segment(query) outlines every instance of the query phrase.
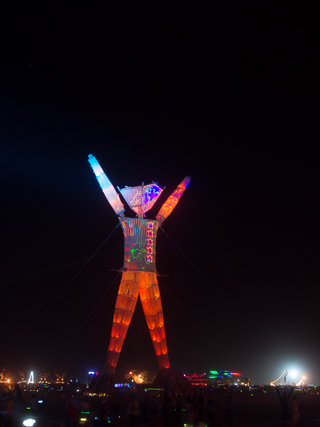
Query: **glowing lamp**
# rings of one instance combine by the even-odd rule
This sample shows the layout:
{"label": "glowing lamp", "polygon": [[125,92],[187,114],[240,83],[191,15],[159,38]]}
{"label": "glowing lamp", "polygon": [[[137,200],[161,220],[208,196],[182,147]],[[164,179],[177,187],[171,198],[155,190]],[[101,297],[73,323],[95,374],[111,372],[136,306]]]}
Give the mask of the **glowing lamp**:
{"label": "glowing lamp", "polygon": [[26,427],[32,427],[36,422],[36,420],[31,418],[24,420],[22,424]]}
{"label": "glowing lamp", "polygon": [[298,370],[297,369],[293,369],[289,371],[288,374],[289,376],[293,378],[297,378],[298,374]]}

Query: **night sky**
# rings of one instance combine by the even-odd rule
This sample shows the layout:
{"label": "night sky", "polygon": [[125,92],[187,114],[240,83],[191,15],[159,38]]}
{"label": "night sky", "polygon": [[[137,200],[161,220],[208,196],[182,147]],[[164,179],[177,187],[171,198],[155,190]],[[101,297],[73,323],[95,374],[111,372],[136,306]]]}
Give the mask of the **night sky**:
{"label": "night sky", "polygon": [[[267,1],[250,7],[226,1],[209,9],[126,8],[101,2],[82,0],[76,3],[67,2],[61,7],[53,2],[18,2],[1,14],[0,94],[1,190],[1,302],[0,367],[15,374],[20,370],[44,372],[62,369],[70,377],[84,378],[89,370],[101,371],[106,355],[123,258],[123,236],[116,217],[98,185],[87,160],[89,153],[95,155],[115,187],[134,186],[155,181],[165,190],[147,217],[154,219],[161,205],[187,174],[193,179],[179,203],[158,234],[157,264],[171,366],[185,373],[225,369],[241,373],[255,383],[268,383],[280,376],[283,370],[297,370],[295,380],[306,374],[308,383],[320,384],[319,351],[319,156],[319,27],[312,10],[272,10]],[[116,370],[119,375],[130,369],[158,371],[157,362],[139,300]],[[126,215],[135,216],[126,204]]]}

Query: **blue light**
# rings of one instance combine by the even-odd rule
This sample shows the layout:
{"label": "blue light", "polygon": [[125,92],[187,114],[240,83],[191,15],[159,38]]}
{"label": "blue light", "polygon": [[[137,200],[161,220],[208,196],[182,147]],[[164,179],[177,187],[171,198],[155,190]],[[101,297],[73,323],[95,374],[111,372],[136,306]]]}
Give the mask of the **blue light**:
{"label": "blue light", "polygon": [[155,184],[151,186],[150,186],[147,191],[143,194],[143,204],[145,205],[149,202],[151,201],[158,196],[159,192],[159,186]]}

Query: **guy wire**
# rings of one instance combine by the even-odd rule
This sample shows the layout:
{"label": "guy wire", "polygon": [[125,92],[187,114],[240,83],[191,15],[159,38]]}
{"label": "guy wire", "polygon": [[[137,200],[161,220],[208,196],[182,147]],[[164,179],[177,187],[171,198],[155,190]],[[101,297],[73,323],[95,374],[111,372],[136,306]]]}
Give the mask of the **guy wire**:
{"label": "guy wire", "polygon": [[88,320],[92,315],[103,300],[114,284],[118,278],[120,274],[119,271],[115,278],[112,282],[99,300],[88,315],[87,316],[80,325],[73,333],[74,334],[70,335],[68,340],[65,344],[60,347],[60,349],[51,360],[50,365],[66,346],[73,338],[82,328],[86,323]]}
{"label": "guy wire", "polygon": [[18,346],[21,342],[35,327],[44,316],[52,307],[56,302],[64,293],[89,263],[94,257],[115,231],[119,227],[120,223],[118,224],[102,243],[100,245],[88,259],[84,264],[67,284],[40,315],[38,317],[36,320],[19,339],[15,341],[15,344],[7,354],[6,357],[8,358]]}
{"label": "guy wire", "polygon": [[[210,287],[216,295],[225,305],[234,316],[241,324],[243,327],[248,329],[248,325],[246,325],[244,321],[241,319],[239,317],[234,311],[226,302],[214,288],[211,284],[203,275],[200,271],[190,260],[178,246],[170,237],[167,233],[163,228],[164,227],[159,227],[162,231],[181,254],[193,268],[196,271],[206,284],[206,285]],[[279,370],[283,370],[283,369],[270,353],[270,351],[267,347],[266,349],[269,354],[270,359],[281,369]]]}

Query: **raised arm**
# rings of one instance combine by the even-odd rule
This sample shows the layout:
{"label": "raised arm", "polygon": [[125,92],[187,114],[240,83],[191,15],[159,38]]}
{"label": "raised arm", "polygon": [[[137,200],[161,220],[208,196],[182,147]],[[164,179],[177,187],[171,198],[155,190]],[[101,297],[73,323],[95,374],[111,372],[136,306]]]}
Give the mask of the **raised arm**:
{"label": "raised arm", "polygon": [[156,217],[156,220],[160,222],[161,225],[165,220],[171,213],[176,206],[180,199],[183,193],[189,184],[191,180],[192,179],[188,176],[183,179],[183,180],[174,191],[168,198],[162,206]]}
{"label": "raised arm", "polygon": [[88,162],[89,162],[98,181],[101,188],[107,199],[114,211],[117,215],[121,215],[124,211],[124,206],[121,201],[119,195],[104,172],[97,160],[91,153],[88,157]]}

